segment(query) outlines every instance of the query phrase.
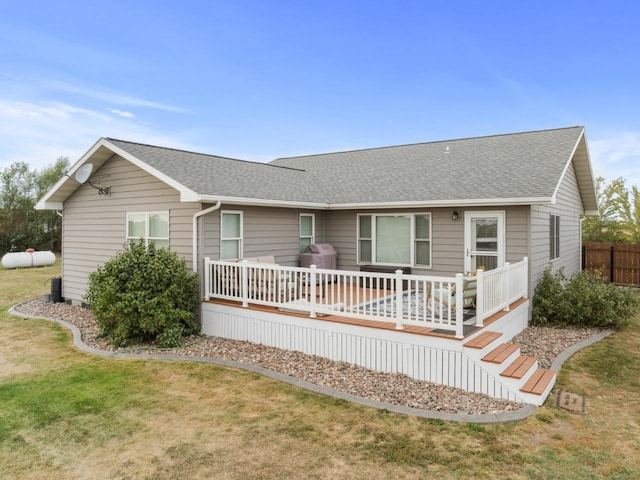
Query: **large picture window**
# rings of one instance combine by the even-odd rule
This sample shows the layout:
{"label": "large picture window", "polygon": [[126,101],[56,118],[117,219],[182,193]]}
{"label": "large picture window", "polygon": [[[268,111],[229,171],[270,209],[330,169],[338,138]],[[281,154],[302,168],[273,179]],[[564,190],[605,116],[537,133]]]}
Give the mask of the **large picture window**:
{"label": "large picture window", "polygon": [[558,258],[560,255],[560,216],[551,214],[550,217],[550,259],[552,260]]}
{"label": "large picture window", "polygon": [[127,214],[127,242],[144,241],[145,245],[154,244],[156,248],[169,248],[169,212],[133,212]]}
{"label": "large picture window", "polygon": [[220,258],[221,260],[242,258],[243,254],[242,241],[243,237],[242,216],[242,212],[228,211],[221,211],[221,233]]}
{"label": "large picture window", "polygon": [[299,221],[299,243],[300,253],[304,252],[307,247],[315,242],[315,214],[306,214],[302,213],[304,214],[300,214]]}
{"label": "large picture window", "polygon": [[371,264],[431,267],[431,215],[427,213],[417,213],[415,214],[384,214],[358,215],[358,264]]}

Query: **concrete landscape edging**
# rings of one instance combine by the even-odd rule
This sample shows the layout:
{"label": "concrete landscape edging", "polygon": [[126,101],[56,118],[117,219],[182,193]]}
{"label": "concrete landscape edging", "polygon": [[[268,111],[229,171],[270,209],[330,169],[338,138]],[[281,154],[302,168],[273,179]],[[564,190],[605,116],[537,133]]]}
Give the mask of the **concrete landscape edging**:
{"label": "concrete landscape edging", "polygon": [[[73,335],[74,346],[80,350],[92,354],[110,358],[125,359],[152,359],[168,361],[190,361],[238,369],[258,374],[316,393],[374,408],[400,414],[454,422],[485,424],[514,422],[526,419],[536,411],[537,407],[531,404],[527,404],[520,409],[508,412],[500,412],[484,414],[469,414],[449,413],[420,409],[388,403],[361,397],[318,385],[287,375],[254,365],[212,357],[196,357],[187,355],[134,353],[128,352],[111,352],[97,349],[88,345],[83,342],[80,330],[74,325],[63,320],[21,313],[15,309],[18,305],[10,308],[8,313],[25,318],[43,319],[57,323],[69,329]],[[605,330],[588,339],[571,346],[560,354],[553,363],[551,369],[557,372],[570,357],[577,352],[613,334],[614,330]]]}

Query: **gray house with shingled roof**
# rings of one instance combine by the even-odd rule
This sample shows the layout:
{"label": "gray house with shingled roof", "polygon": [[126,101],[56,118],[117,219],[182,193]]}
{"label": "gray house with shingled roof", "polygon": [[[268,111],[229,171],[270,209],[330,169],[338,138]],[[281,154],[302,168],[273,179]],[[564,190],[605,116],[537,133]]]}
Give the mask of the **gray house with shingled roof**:
{"label": "gray house with shingled roof", "polygon": [[[529,257],[531,291],[547,264],[571,272],[580,269],[580,223],[583,216],[597,214],[596,194],[584,127],[555,129],[276,159],[269,163],[257,163],[106,138],[100,139],[40,201],[36,208],[60,210],[63,216],[63,296],[71,301],[82,302],[89,273],[116,254],[129,239],[142,238],[173,249],[197,270],[204,257],[216,259],[273,255],[280,265],[298,265],[301,250],[310,243],[329,243],[338,251],[338,269],[357,270],[366,265],[409,267],[414,274],[447,275],[474,270],[481,265],[488,269]],[[93,165],[90,182],[79,184],[73,174],[89,163]],[[94,186],[109,186],[108,195],[99,195]]]}
{"label": "gray house with shingled roof", "polygon": [[[531,295],[546,266],[572,273],[581,267],[581,219],[599,213],[584,127],[557,129],[277,159],[263,164],[105,138],[101,138],[39,202],[36,208],[60,210],[63,218],[63,296],[73,303],[82,303],[90,273],[122,250],[125,243],[141,239],[182,255],[202,279],[201,325],[203,334],[253,342],[355,364],[374,370],[395,373],[510,400],[541,405],[553,387],[556,375],[509,341],[528,325]],[[336,266],[299,265],[309,254],[337,250]]]}

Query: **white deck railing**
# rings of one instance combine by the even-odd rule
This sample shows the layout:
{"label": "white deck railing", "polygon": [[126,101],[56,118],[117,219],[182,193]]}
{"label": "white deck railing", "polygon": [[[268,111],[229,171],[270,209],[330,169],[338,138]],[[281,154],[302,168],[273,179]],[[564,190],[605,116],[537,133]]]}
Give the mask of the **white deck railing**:
{"label": "white deck railing", "polygon": [[451,277],[441,277],[404,274],[399,270],[395,273],[362,272],[281,266],[276,264],[227,261],[215,261],[205,258],[205,299],[224,299],[238,301],[245,307],[251,304],[270,306],[286,311],[308,314],[312,317],[331,314],[376,321],[395,322],[396,328],[401,329],[407,324],[454,332],[456,337],[463,338],[464,321],[481,327],[485,318],[502,309],[507,309],[513,300],[527,295],[528,275],[527,258],[520,262],[487,272],[478,272],[476,309],[464,311],[463,296],[451,293],[462,291],[465,278],[462,274]]}
{"label": "white deck railing", "polygon": [[528,258],[524,257],[522,261],[512,264],[506,263],[504,267],[484,272],[478,271],[477,276],[476,319],[476,325],[482,326],[485,319],[501,310],[509,310],[509,305],[514,301],[520,298],[526,298],[528,295]]}

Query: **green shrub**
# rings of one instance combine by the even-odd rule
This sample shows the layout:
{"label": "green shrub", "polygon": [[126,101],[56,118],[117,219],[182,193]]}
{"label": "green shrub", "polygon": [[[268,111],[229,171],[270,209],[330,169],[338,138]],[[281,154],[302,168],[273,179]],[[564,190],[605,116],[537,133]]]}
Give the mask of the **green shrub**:
{"label": "green shrub", "polygon": [[533,300],[532,321],[533,325],[544,325],[598,327],[619,329],[628,324],[638,305],[638,299],[631,290],[617,287],[608,281],[600,272],[592,273],[585,271],[576,272],[567,279],[562,270],[551,274],[551,269],[547,267],[540,282],[536,287]]}
{"label": "green shrub", "polygon": [[85,297],[99,324],[102,336],[117,346],[124,346],[147,341],[156,341],[160,347],[177,347],[184,336],[197,332],[198,328],[194,320],[195,308],[199,301],[199,285],[197,275],[188,271],[185,261],[167,249],[156,249],[152,244],[147,247],[142,243],[125,245],[125,250],[90,274],[88,291]]}
{"label": "green shrub", "polygon": [[553,274],[550,268],[546,268],[542,277],[536,288],[534,293],[532,313],[532,323],[535,325],[544,325],[550,323],[558,323],[557,314],[560,305],[563,300],[564,285],[567,280],[562,269]]}

